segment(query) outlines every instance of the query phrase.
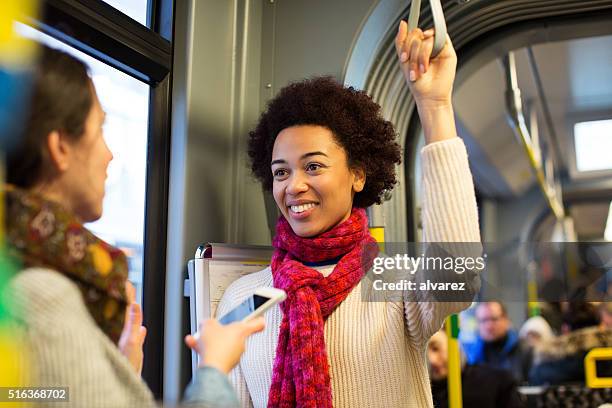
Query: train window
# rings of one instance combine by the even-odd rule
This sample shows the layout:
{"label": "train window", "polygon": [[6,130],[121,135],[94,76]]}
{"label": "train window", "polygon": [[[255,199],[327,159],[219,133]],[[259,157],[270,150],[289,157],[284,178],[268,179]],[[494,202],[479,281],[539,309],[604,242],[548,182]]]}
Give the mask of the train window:
{"label": "train window", "polygon": [[27,25],[18,23],[17,29],[21,35],[34,39],[51,47],[63,50],[75,56],[88,64],[100,101],[106,113],[106,121],[104,127],[104,135],[107,143],[114,156],[109,166],[104,203],[104,213],[101,219],[87,225],[94,233],[113,245],[122,248],[129,258],[129,278],[136,288],[138,303],[142,300],[144,222],[147,146],[149,112],[149,85],[144,83],[77,50],[70,46]]}
{"label": "train window", "polygon": [[574,138],[576,158],[576,166],[578,171],[587,171],[608,170],[612,169],[612,157],[608,154],[612,149],[612,119],[595,121],[579,122],[574,125]]}
{"label": "train window", "polygon": [[110,5],[142,24],[146,26],[147,22],[148,0],[102,0],[106,3]]}

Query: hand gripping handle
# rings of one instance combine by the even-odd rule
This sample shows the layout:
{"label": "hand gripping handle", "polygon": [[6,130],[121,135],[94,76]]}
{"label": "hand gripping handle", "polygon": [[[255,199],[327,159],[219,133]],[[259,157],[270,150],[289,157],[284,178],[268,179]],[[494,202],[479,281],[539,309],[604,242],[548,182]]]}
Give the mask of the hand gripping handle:
{"label": "hand gripping handle", "polygon": [[[435,33],[434,38],[434,44],[431,56],[436,57],[444,47],[447,35],[447,29],[442,7],[440,1],[441,0],[429,0],[431,10],[433,16]],[[418,23],[420,15],[421,0],[412,0],[408,23],[408,29],[412,30],[418,27]]]}

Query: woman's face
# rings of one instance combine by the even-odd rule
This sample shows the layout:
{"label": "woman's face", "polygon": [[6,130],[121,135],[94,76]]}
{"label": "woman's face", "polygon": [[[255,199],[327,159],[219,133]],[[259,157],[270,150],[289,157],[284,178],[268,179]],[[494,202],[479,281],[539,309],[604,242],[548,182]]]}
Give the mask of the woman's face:
{"label": "woman's face", "polygon": [[448,374],[448,351],[447,346],[448,340],[444,331],[437,331],[430,339],[428,343],[427,353],[432,380],[441,380],[447,378]]}
{"label": "woman's face", "polygon": [[65,205],[84,222],[91,222],[101,217],[105,190],[105,184],[108,166],[113,157],[104,139],[102,131],[105,115],[92,85],[93,99],[93,104],[85,122],[84,133],[77,141],[71,142],[67,161],[68,165],[61,175],[61,182]]}
{"label": "woman's face", "polygon": [[316,236],[330,229],[350,216],[354,194],[363,190],[365,182],[365,176],[362,169],[349,169],[346,151],[335,140],[331,131],[325,127],[313,125],[302,125],[286,128],[280,132],[275,141],[272,154],[271,170],[273,175],[273,194],[277,205],[295,233],[301,237],[311,237]]}

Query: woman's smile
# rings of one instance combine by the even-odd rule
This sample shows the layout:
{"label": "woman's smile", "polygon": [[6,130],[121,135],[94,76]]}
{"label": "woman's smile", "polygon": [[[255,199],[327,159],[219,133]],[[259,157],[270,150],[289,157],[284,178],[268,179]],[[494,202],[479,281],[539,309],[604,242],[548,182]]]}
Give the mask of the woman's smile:
{"label": "woman's smile", "polygon": [[288,205],[288,212],[293,219],[298,220],[303,220],[308,218],[315,210],[320,204],[313,202],[308,202],[303,204],[292,204]]}

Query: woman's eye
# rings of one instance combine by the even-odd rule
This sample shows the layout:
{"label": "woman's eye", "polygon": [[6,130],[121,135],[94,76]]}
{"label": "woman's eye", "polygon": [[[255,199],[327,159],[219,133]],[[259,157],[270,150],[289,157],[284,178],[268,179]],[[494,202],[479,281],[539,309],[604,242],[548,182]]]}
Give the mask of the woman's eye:
{"label": "woman's eye", "polygon": [[309,163],[306,168],[307,171],[314,171],[319,170],[322,166],[320,164],[316,163]]}
{"label": "woman's eye", "polygon": [[273,171],[273,176],[276,177],[282,177],[286,175],[286,171],[283,169],[277,169]]}

